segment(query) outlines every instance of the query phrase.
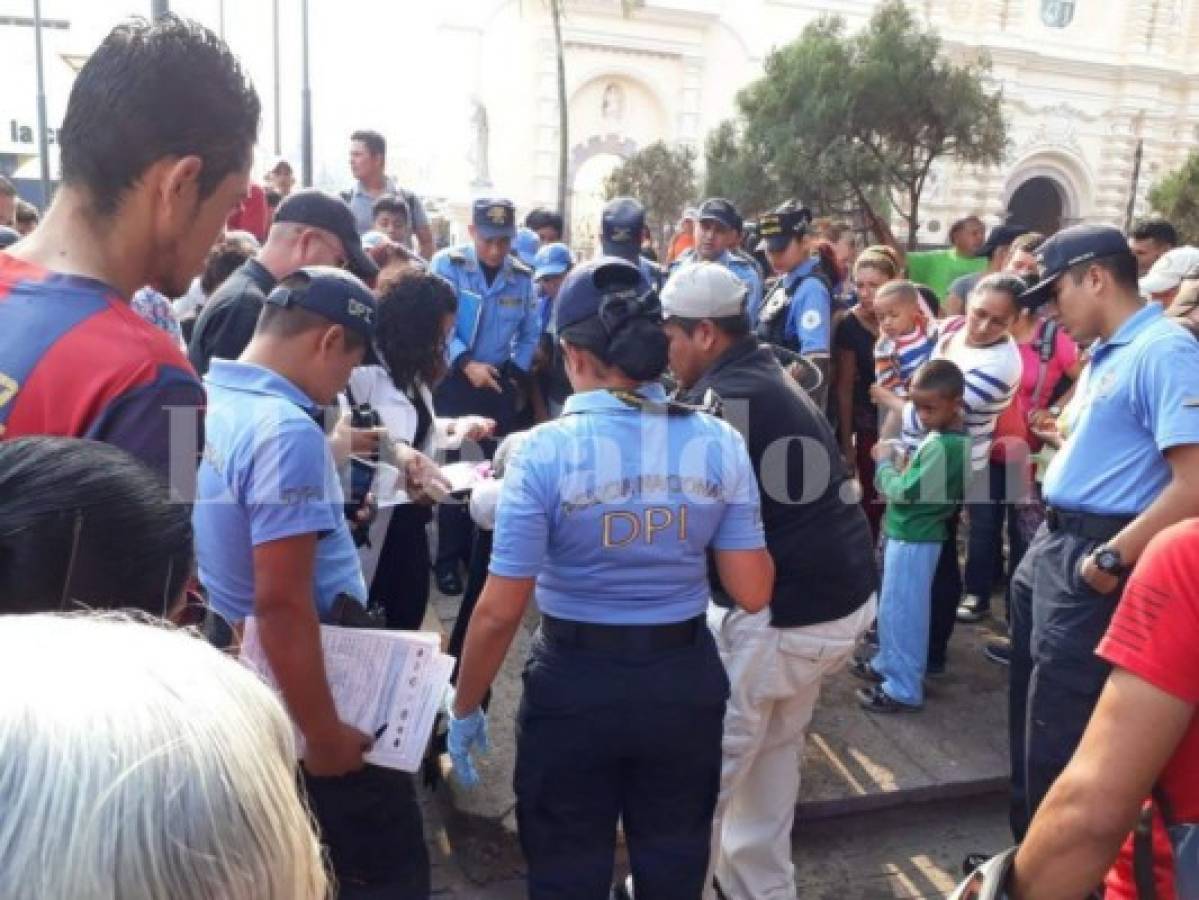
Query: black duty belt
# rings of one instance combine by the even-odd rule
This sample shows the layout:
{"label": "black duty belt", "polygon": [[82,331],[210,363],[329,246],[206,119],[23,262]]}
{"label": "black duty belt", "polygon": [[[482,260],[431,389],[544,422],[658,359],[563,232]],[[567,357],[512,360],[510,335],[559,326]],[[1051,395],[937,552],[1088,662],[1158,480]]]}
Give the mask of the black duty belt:
{"label": "black duty belt", "polygon": [[1046,525],[1051,532],[1066,532],[1093,541],[1108,541],[1134,520],[1135,516],[1104,515],[1076,512],[1050,507],[1046,511]]}
{"label": "black duty belt", "polygon": [[706,627],[704,615],[677,623],[648,625],[616,625],[587,623],[562,619],[542,614],[541,631],[548,639],[557,644],[578,649],[597,651],[630,651],[667,650],[693,645],[701,629]]}

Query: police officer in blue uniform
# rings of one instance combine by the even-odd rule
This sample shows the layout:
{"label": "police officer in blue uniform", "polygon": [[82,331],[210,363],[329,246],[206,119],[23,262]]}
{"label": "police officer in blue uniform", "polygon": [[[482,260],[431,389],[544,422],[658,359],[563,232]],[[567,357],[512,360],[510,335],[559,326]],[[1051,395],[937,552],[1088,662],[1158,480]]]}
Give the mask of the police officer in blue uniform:
{"label": "police officer in blue uniform", "polygon": [[[514,205],[507,199],[484,199],[474,201],[469,243],[437,252],[430,263],[432,271],[450,281],[459,296],[456,323],[448,347],[451,372],[436,389],[435,403],[439,416],[481,415],[497,422],[496,435],[501,437],[510,431],[529,374],[540,331],[539,311],[529,267],[510,253],[516,233]],[[436,574],[439,590],[450,595],[462,592],[457,562],[468,560],[471,525],[465,510],[461,505],[443,504],[439,512],[440,536]],[[494,448],[489,444],[483,448],[490,453]]]}
{"label": "police officer in blue uniform", "polygon": [[601,224],[601,244],[604,255],[624,259],[638,267],[654,291],[660,292],[664,284],[665,274],[659,265],[641,254],[642,243],[645,233],[645,211],[643,205],[633,198],[622,197],[611,200],[603,209]]}
{"label": "police officer in blue uniform", "polygon": [[525,671],[518,725],[516,772],[517,817],[531,900],[608,897],[618,823],[623,823],[637,898],[698,898],[703,886],[720,771],[722,724],[729,684],[704,623],[709,552],[727,593],[750,613],[763,608],[771,592],[774,568],[764,547],[757,488],[743,440],[730,426],[706,414],[670,404],[657,380],[667,364],[667,345],[660,323],[660,306],[635,266],[606,256],[572,270],[558,299],[558,333],[574,389],[561,419],[536,427],[508,466],[499,504],[489,578],[470,624],[452,709],[448,745],[457,775],[467,785],[477,780],[470,752],[485,743],[486,723],[479,706],[509,647],[533,591],[543,619]]}
{"label": "police officer in blue uniform", "polygon": [[759,340],[802,355],[820,372],[821,388],[811,392],[818,408],[825,409],[830,371],[832,304],[832,289],[828,277],[822,270],[819,257],[813,254],[813,237],[808,233],[813,217],[808,209],[789,202],[761,218],[759,224],[762,246],[773,270],[779,277],[753,322]]}
{"label": "police officer in blue uniform", "polygon": [[731,202],[721,198],[712,198],[705,201],[700,208],[696,231],[695,247],[682,254],[671,266],[669,275],[691,262],[704,261],[715,262],[726,267],[747,286],[747,310],[753,321],[762,302],[763,294],[763,284],[762,275],[755,262],[741,251],[743,219]]}
{"label": "police officer in blue uniform", "polygon": [[1057,232],[1037,253],[1043,279],[1021,297],[1029,308],[1051,303],[1052,313],[1073,339],[1090,348],[1091,361],[1080,378],[1071,405],[1070,434],[1046,471],[1043,488],[1047,513],[1010,585],[1011,631],[1009,738],[1013,772],[1012,828],[1019,841],[1043,799],[1076,750],[1111,669],[1094,651],[1108,628],[1130,572],[1154,534],[1199,512],[1199,346],[1190,334],[1139,294],[1136,261],[1120,231],[1107,226],[1079,225]]}

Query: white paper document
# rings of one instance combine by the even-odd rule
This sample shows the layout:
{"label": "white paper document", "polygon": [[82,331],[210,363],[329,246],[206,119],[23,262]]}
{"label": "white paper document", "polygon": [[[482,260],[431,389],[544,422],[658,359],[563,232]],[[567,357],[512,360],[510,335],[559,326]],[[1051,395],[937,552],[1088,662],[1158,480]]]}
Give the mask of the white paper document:
{"label": "white paper document", "polygon": [[[340,719],[375,739],[373,748],[364,756],[367,763],[416,773],[429,743],[433,725],[455,661],[439,649],[439,637],[431,633],[319,626],[328,682]],[[262,648],[255,617],[246,619],[240,655],[242,662],[258,673],[273,689],[278,689]],[[297,732],[297,742],[302,754],[302,738]]]}

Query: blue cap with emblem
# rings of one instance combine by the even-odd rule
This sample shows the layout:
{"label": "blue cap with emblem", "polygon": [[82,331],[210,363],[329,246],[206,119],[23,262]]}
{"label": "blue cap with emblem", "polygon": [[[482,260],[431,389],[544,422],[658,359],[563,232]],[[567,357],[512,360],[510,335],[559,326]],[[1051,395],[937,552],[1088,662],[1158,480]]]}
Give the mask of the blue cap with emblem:
{"label": "blue cap with emblem", "polygon": [[1021,305],[1027,308],[1037,308],[1051,299],[1053,284],[1072,267],[1104,257],[1131,256],[1131,251],[1122,232],[1112,226],[1078,225],[1060,231],[1042,244],[1037,255],[1042,275],[1041,280],[1022,294],[1020,298]]}
{"label": "blue cap with emblem", "polygon": [[777,252],[784,250],[792,240],[803,237],[812,221],[811,210],[789,201],[772,212],[762,216],[758,224],[758,232],[761,240],[756,249]]}
{"label": "blue cap with emblem", "polygon": [[603,210],[601,224],[601,242],[604,255],[625,259],[636,264],[639,255],[645,226],[645,211],[643,205],[633,198],[622,197],[608,201]]}
{"label": "blue cap with emblem", "polygon": [[288,277],[268,295],[266,302],[275,306],[302,308],[358,333],[369,341],[374,337],[377,308],[375,297],[362,281],[348,272],[333,267],[314,266],[302,268]]}
{"label": "blue cap with emblem", "polygon": [[535,258],[540,246],[540,239],[535,231],[526,227],[522,227],[517,232],[512,247],[512,251],[526,266],[533,267],[535,263]]}
{"label": "blue cap with emblem", "polygon": [[[579,265],[570,272],[558,295],[555,314],[559,333],[569,327],[602,314],[604,307],[616,301],[626,307],[645,305],[647,310],[657,302],[648,282],[638,267],[626,260],[615,257],[605,256]],[[653,304],[647,302],[652,295]]]}
{"label": "blue cap with emblem", "polygon": [[714,220],[728,228],[739,232],[743,226],[743,219],[732,202],[722,198],[711,198],[704,201],[699,210],[699,221]]}
{"label": "blue cap with emblem", "polygon": [[539,281],[545,278],[562,275],[571,269],[574,263],[573,256],[568,246],[564,243],[557,242],[544,245],[538,250],[534,262],[533,281]]}
{"label": "blue cap with emblem", "polygon": [[480,198],[473,203],[472,221],[477,235],[485,239],[514,238],[516,234],[515,209],[511,201],[503,198]]}

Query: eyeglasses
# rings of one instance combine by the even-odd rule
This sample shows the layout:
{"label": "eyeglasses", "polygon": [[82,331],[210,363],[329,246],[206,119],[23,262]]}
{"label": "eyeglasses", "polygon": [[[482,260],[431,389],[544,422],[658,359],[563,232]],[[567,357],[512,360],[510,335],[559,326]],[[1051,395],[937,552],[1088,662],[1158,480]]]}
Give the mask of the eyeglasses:
{"label": "eyeglasses", "polygon": [[605,295],[599,306],[598,315],[599,320],[606,333],[610,337],[627,322],[636,318],[645,318],[660,322],[662,318],[662,309],[660,299],[653,289],[639,295],[635,289],[631,288]]}

